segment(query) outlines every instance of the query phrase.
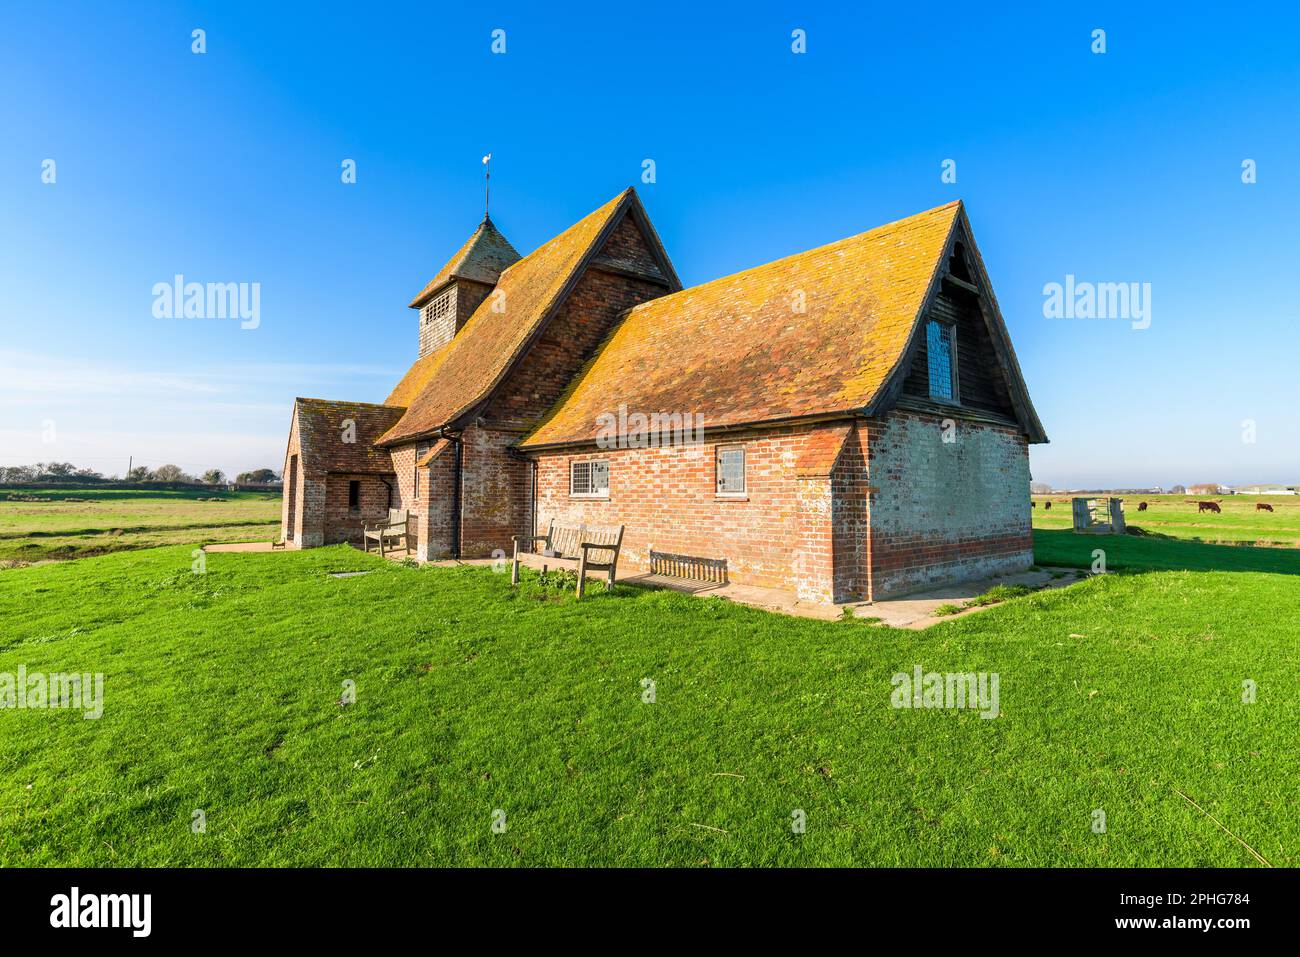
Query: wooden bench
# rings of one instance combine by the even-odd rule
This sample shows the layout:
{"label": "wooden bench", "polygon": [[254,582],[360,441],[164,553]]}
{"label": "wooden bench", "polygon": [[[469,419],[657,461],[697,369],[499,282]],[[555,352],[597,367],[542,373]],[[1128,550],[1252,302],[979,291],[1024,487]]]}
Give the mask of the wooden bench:
{"label": "wooden bench", "polygon": [[[612,590],[615,580],[617,562],[625,526],[610,527],[564,524],[552,520],[545,535],[529,536],[513,536],[514,548],[511,583],[517,586],[519,579],[519,566],[523,564],[539,569],[544,578],[550,566],[575,570],[577,574],[576,598],[580,599],[584,595],[586,574],[591,571],[607,573],[606,589]],[[544,545],[540,555],[532,551],[538,541]]]}
{"label": "wooden bench", "polygon": [[381,556],[385,556],[388,544],[399,540],[402,547],[409,553],[410,549],[409,538],[409,518],[407,510],[389,508],[387,521],[373,525],[363,525],[363,549],[368,553],[370,540],[377,542]]}

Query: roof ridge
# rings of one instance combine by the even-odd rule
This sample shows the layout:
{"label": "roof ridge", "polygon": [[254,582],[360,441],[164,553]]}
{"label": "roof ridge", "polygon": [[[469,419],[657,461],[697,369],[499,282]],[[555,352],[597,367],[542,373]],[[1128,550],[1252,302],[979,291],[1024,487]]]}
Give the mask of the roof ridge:
{"label": "roof ridge", "polygon": [[865,239],[872,234],[913,222],[943,211],[964,206],[960,199],[883,224],[849,236],[748,267],[693,285],[632,307],[629,312],[638,311],[674,298],[680,299],[697,290],[704,290],[717,284],[736,279],[762,269],[830,250],[834,247]]}
{"label": "roof ridge", "polygon": [[336,404],[359,406],[371,406],[376,408],[391,409],[401,408],[403,407],[390,405],[386,403],[377,403],[354,400],[344,400],[297,396],[295,402],[303,403],[306,402]]}

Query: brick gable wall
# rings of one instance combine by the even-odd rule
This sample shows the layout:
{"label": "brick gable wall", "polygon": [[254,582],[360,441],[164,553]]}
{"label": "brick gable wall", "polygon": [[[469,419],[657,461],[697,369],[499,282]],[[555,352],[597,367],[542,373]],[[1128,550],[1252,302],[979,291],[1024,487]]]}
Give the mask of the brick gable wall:
{"label": "brick gable wall", "polygon": [[593,258],[593,266],[607,266],[644,274],[666,280],[658,261],[649,243],[632,215],[626,215],[616,226],[603,246]]}

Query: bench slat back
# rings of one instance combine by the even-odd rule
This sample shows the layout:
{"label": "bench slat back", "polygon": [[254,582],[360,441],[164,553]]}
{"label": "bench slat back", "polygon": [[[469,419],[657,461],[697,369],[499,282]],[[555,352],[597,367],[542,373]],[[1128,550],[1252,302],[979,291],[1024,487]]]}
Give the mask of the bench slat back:
{"label": "bench slat back", "polygon": [[408,514],[406,509],[388,508],[388,524],[403,524],[407,522]]}
{"label": "bench slat back", "polygon": [[551,529],[550,546],[553,550],[565,557],[576,557],[578,552],[579,530],[577,526],[555,524]]}
{"label": "bench slat back", "polygon": [[592,551],[588,558],[597,563],[613,562],[614,550],[621,545],[623,526],[608,527],[564,524],[552,522],[550,529],[550,547],[564,557],[573,558],[580,557],[581,551],[580,546],[582,542],[612,546],[609,550]]}

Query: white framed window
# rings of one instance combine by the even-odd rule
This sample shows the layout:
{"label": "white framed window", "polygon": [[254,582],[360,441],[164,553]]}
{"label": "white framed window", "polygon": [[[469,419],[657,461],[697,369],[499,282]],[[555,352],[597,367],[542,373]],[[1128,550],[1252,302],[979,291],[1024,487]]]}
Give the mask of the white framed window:
{"label": "white framed window", "polygon": [[932,320],[927,323],[927,346],[929,393],[931,398],[949,402],[958,401],[955,328],[949,324]]}
{"label": "white framed window", "polygon": [[747,491],[745,468],[745,448],[738,446],[720,447],[716,450],[716,490],[718,495],[723,496],[745,495]]}
{"label": "white framed window", "polygon": [[570,485],[570,497],[609,497],[609,463],[605,460],[584,460],[571,462]]}

